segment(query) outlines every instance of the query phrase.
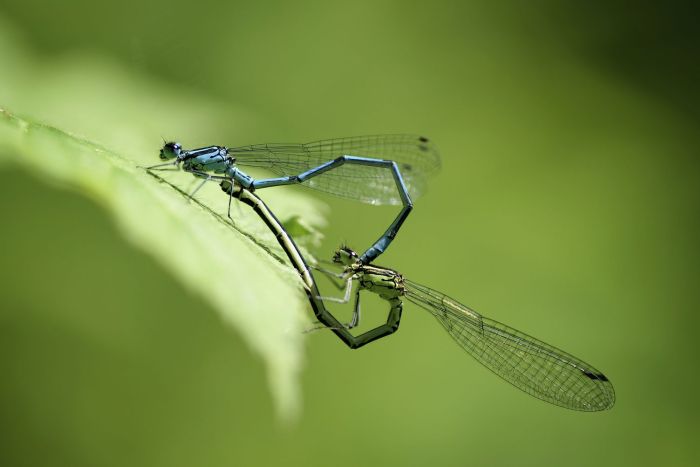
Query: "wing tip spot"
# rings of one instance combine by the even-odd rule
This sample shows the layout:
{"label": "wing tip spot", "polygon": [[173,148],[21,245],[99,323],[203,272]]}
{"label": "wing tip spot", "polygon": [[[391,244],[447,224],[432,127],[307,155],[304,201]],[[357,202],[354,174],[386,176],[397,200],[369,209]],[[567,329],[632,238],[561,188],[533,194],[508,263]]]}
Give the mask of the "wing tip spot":
{"label": "wing tip spot", "polygon": [[604,374],[600,373],[594,373],[584,370],[583,369],[583,373],[588,377],[593,380],[599,380],[605,382],[609,381],[607,377]]}
{"label": "wing tip spot", "polygon": [[419,149],[424,152],[429,150],[428,146],[429,140],[427,137],[421,136],[418,139],[421,144],[418,145]]}

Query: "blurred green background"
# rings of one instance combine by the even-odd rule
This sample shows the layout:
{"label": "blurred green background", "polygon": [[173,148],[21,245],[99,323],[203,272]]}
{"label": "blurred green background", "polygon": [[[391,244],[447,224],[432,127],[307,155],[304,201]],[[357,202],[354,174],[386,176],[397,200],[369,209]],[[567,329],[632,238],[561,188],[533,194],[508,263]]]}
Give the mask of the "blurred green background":
{"label": "blurred green background", "polygon": [[[4,466],[343,465],[697,465],[698,249],[698,122],[700,118],[697,10],[684,1],[646,7],[619,2],[401,2],[397,1],[313,2],[118,2],[1,0],[0,105],[118,149],[129,125],[138,126],[155,151],[161,135],[188,143],[239,145],[270,141],[298,141],[372,133],[409,132],[429,135],[440,148],[444,166],[382,262],[485,313],[563,348],[602,369],[615,385],[618,403],[609,413],[583,414],[549,406],[510,387],[460,351],[431,316],[408,304],[398,334],[351,352],[330,333],[318,332],[307,338],[307,363],[302,377],[304,406],[299,422],[284,427],[275,415],[262,363],[202,300],[189,293],[152,259],[131,247],[118,233],[109,217],[91,201],[17,169],[0,171],[2,266],[0,273],[0,464]],[[378,234],[395,211],[322,197],[332,207],[321,257],[342,241],[364,246]],[[136,99],[124,91],[131,79],[147,82],[160,92],[211,105],[162,108],[139,96],[147,112],[128,112],[116,102]],[[42,72],[14,82],[10,73],[30,60]]]}

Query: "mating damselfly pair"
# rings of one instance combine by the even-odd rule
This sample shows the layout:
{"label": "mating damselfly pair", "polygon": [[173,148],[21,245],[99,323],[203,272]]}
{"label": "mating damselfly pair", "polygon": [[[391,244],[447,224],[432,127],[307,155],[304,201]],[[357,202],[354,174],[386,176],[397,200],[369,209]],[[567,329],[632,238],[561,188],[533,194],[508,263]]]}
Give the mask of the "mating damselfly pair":
{"label": "mating damselfly pair", "polygon": [[[251,206],[273,232],[302,279],[316,317],[324,327],[330,329],[351,348],[357,348],[393,333],[399,328],[404,298],[430,312],[458,344],[478,361],[505,380],[529,394],[556,405],[577,410],[594,411],[612,408],[615,398],[612,384],[601,372],[576,357],[498,322],[485,317],[443,294],[406,279],[398,272],[372,263],[392,242],[413,207],[413,200],[424,192],[427,178],[438,170],[440,162],[436,149],[427,138],[409,135],[379,135],[325,140],[302,144],[263,144],[230,148],[216,145],[187,151],[178,143],[165,143],[159,154],[163,162],[148,169],[180,168],[203,180],[190,196],[194,195],[206,181],[218,181],[228,197],[228,216],[233,197]],[[344,267],[340,273],[309,267],[293,240],[267,206],[254,192],[265,187],[299,184],[335,195],[371,204],[402,204],[401,210],[382,236],[361,255],[344,246],[335,252],[333,263]],[[360,320],[360,294],[365,291],[374,293],[389,304],[387,320],[384,324],[358,335],[351,333]],[[355,285],[355,304],[351,321],[344,324],[327,309],[326,302],[347,302]],[[334,279],[345,293],[342,298],[321,296],[312,269]],[[278,176],[273,178],[255,179],[241,170],[240,166],[263,168]]]}

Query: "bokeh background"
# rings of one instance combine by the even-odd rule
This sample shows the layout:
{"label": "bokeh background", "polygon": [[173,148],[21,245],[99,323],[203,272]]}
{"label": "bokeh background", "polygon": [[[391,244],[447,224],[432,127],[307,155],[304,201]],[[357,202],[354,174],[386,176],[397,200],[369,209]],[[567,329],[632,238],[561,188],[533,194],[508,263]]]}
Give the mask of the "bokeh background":
{"label": "bokeh background", "polygon": [[[561,347],[601,368],[615,384],[618,404],[608,413],[578,413],[550,406],[513,389],[462,353],[428,314],[407,304],[399,333],[357,351],[350,351],[329,333],[317,332],[307,339],[306,369],[302,375],[304,407],[298,422],[283,425],[275,413],[262,362],[206,303],[183,288],[164,268],[125,241],[100,207],[75,192],[61,190],[20,169],[0,171],[1,254],[0,289],[0,464],[4,466],[345,465],[698,465],[698,123],[700,118],[698,13],[690,2],[668,2],[651,6],[621,2],[401,2],[397,1],[313,2],[180,2],[124,0],[120,2],[1,0],[2,42],[0,48],[3,106],[119,149],[128,125],[137,125],[155,149],[161,135],[195,144],[246,144],[270,141],[298,141],[370,133],[408,132],[429,135],[441,149],[443,167],[382,262],[487,314]],[[327,256],[342,241],[364,246],[380,232],[394,212],[321,196],[330,207],[325,240],[316,253]],[[209,104],[183,107],[189,115],[183,120],[176,105],[135,113],[117,103],[136,99],[127,90],[134,79],[182,100]],[[29,61],[42,72],[20,81],[10,75]]]}

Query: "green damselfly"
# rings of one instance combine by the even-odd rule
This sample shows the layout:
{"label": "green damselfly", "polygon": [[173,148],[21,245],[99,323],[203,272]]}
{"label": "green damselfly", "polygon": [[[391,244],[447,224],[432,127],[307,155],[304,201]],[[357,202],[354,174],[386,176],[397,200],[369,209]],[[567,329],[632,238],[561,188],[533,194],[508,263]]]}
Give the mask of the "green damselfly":
{"label": "green damselfly", "polygon": [[350,298],[353,282],[357,283],[352,321],[344,327],[350,330],[360,322],[360,291],[370,291],[389,303],[389,315],[386,323],[378,327],[387,334],[398,330],[402,312],[402,299],[406,299],[431,313],[459,345],[487,368],[508,382],[532,396],[565,408],[584,411],[596,411],[609,409],[614,405],[615,397],[613,386],[604,374],[585,362],[563,351],[501,323],[483,316],[448,296],[407,279],[395,270],[361,262],[356,252],[344,246],[335,253],[333,262],[344,266],[343,272],[338,274],[327,271],[321,271],[333,278],[343,280],[337,287],[346,289],[343,298],[319,297],[326,301],[347,302]]}

